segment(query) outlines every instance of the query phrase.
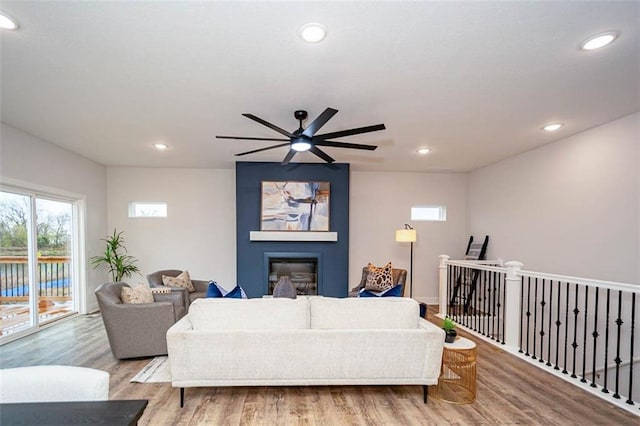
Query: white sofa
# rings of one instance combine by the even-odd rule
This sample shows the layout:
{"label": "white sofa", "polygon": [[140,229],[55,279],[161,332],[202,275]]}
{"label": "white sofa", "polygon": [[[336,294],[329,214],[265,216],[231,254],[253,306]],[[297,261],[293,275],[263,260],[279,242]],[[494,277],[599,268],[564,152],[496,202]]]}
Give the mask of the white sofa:
{"label": "white sofa", "polygon": [[0,370],[0,403],[37,402],[82,401],[101,401],[109,399],[109,384],[110,374],[104,371],[90,368],[58,365],[25,366]]}
{"label": "white sofa", "polygon": [[439,376],[445,334],[443,330],[419,317],[419,306],[416,301],[406,298],[354,298],[300,297],[296,299],[278,298],[248,299],[198,299],[191,304],[189,313],[167,331],[168,351],[173,387],[180,387],[180,403],[184,405],[184,387],[312,385],[423,385],[425,404],[427,400],[427,385],[436,384]]}

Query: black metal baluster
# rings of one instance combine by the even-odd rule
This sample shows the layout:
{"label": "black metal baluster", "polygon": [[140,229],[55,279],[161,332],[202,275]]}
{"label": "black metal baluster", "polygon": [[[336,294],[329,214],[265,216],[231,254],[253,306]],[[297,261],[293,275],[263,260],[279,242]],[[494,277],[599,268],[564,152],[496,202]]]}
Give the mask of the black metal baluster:
{"label": "black metal baluster", "polygon": [[586,366],[587,336],[587,331],[588,309],[588,304],[589,286],[585,286],[585,294],[584,315],[583,338],[582,351],[583,355],[582,364],[582,377],[580,381],[583,383],[587,383],[586,376]]}
{"label": "black metal baluster", "polygon": [[493,307],[491,311],[492,312],[491,319],[491,340],[498,340],[498,324],[497,320],[498,316],[498,304],[497,279],[498,278],[494,272],[492,275],[491,289],[493,293]]}
{"label": "black metal baluster", "polygon": [[[494,272],[496,284],[496,293],[497,305],[496,303],[497,311],[497,327],[498,329],[496,333],[496,339],[499,343],[501,333],[503,336],[503,330],[500,330],[501,325],[500,320],[501,306],[502,308],[501,298],[502,294],[500,284],[500,275]],[[504,340],[504,337],[501,338]]]}
{"label": "black metal baluster", "polygon": [[630,358],[629,373],[628,398],[626,402],[627,404],[634,405],[632,396],[633,386],[633,375],[634,353],[634,338],[635,320],[636,294],[632,292],[631,317],[631,325],[630,329],[631,333],[630,348],[630,353],[629,360]]}
{"label": "black metal baluster", "polygon": [[577,342],[577,329],[579,309],[578,308],[578,285],[576,282],[575,287],[575,296],[573,314],[574,312],[574,324],[573,341],[572,346],[573,350],[572,359],[573,357],[572,371],[571,378],[577,378],[576,371],[576,359],[578,343]]}
{"label": "black metal baluster", "polygon": [[620,357],[621,333],[621,327],[624,322],[622,320],[622,291],[618,291],[618,317],[615,322],[617,326],[616,351],[616,357],[613,361],[616,363],[615,372],[615,390],[612,396],[617,399],[621,398],[619,394],[620,376],[620,365],[622,361]]}
{"label": "black metal baluster", "polygon": [[538,280],[537,276],[534,280],[534,303],[533,305],[534,309],[533,330],[532,334],[533,334],[532,357],[533,360],[537,359],[536,355],[537,329],[537,321],[538,289]]}
{"label": "black metal baluster", "polygon": [[529,349],[529,344],[530,338],[529,340],[530,326],[530,319],[531,315],[530,308],[530,300],[531,294],[530,296],[531,288],[531,276],[527,277],[527,305],[526,318],[527,316],[526,323],[526,350],[525,354],[526,356],[530,356]]}
{"label": "black metal baluster", "polygon": [[543,346],[545,333],[544,328],[544,315],[546,302],[545,299],[545,293],[546,279],[542,279],[542,292],[540,306],[541,304],[541,314],[540,319],[541,317],[540,330],[540,349],[539,362],[544,362],[543,356],[544,352]]}
{"label": "black metal baluster", "polygon": [[552,366],[551,359],[551,351],[552,327],[553,305],[553,280],[550,280],[549,300],[550,305],[549,308],[548,327],[547,350],[548,348],[547,355],[547,359],[546,366]]}
{"label": "black metal baluster", "polygon": [[608,357],[609,335],[609,330],[610,308],[610,289],[607,289],[606,298],[606,310],[605,333],[605,342],[604,365],[604,380],[602,392],[605,393],[609,393],[609,390],[607,389],[608,377]]}
{"label": "black metal baluster", "polygon": [[566,282],[566,289],[565,312],[565,319],[564,350],[564,358],[562,374],[567,374],[568,372],[566,368],[567,364],[568,346],[568,326],[569,304],[569,282]]}
{"label": "black metal baluster", "polygon": [[56,285],[56,290],[55,295],[57,296],[59,295],[60,287],[60,280],[59,269],[60,263],[58,262],[55,263],[56,273],[56,277],[55,281]]}
{"label": "black metal baluster", "polygon": [[447,308],[445,313],[444,313],[446,317],[450,316],[450,315],[452,308],[452,303],[451,299],[452,291],[451,286],[452,288],[452,277],[453,273],[452,266],[448,264],[447,265],[447,295],[446,299],[447,303]]}
{"label": "black metal baluster", "polygon": [[593,340],[593,349],[592,372],[592,381],[590,385],[592,387],[597,387],[595,382],[596,372],[597,346],[597,339],[599,335],[597,329],[598,331],[598,322],[599,300],[599,287],[596,286],[595,291],[595,302],[594,323],[593,334],[592,332]]}
{"label": "black metal baluster", "polygon": [[480,326],[482,336],[487,336],[488,334],[487,318],[488,314],[489,287],[489,281],[490,279],[488,275],[485,277],[485,281],[483,285],[483,291],[481,304],[482,308],[482,320]]}

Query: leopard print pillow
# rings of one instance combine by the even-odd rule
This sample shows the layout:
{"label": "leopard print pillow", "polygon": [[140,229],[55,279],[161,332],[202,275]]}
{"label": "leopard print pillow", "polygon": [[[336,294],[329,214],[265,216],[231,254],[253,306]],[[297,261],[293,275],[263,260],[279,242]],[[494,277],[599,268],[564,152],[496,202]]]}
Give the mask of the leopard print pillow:
{"label": "leopard print pillow", "polygon": [[370,263],[367,265],[368,271],[365,287],[366,290],[377,291],[384,291],[393,288],[394,286],[392,271],[392,264],[390,262],[383,267],[377,267]]}
{"label": "leopard print pillow", "polygon": [[173,277],[164,275],[162,277],[163,284],[170,287],[177,287],[186,288],[188,292],[194,292],[195,288],[192,283],[190,277],[189,272],[186,270],[177,276]]}

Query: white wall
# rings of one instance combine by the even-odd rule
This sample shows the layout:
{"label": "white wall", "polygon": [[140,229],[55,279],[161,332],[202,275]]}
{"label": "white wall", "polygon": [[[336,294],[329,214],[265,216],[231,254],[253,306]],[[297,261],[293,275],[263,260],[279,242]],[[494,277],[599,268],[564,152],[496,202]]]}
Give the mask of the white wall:
{"label": "white wall", "polygon": [[[129,253],[137,257],[143,274],[166,268],[188,269],[193,278],[212,279],[229,288],[236,284],[235,201],[235,170],[228,170],[109,167],[107,172],[108,190],[108,227],[124,231]],[[438,255],[442,253],[463,253],[466,242],[465,221],[466,181],[464,174],[382,173],[352,172],[350,191],[350,268],[349,289],[360,281],[361,268],[369,262],[381,264],[391,261],[398,267],[409,269],[410,245],[396,243],[394,239],[395,230],[401,228],[404,223],[412,223],[418,231],[418,240],[414,246],[414,295],[437,298],[437,273]],[[168,219],[131,219],[126,216],[129,201],[168,201]],[[448,222],[410,222],[410,207],[423,204],[442,204],[448,207]],[[144,277],[135,277],[141,281],[146,281]]]}
{"label": "white wall", "polygon": [[[449,254],[455,257],[464,255],[468,237],[465,227],[466,199],[466,175],[446,173],[413,173],[351,172],[350,189],[350,236],[349,287],[353,287],[359,283],[363,266],[370,262],[379,266],[391,261],[394,266],[410,270],[410,243],[395,243],[395,230],[402,228],[406,222],[417,230],[417,241],[414,245],[413,286],[413,297],[431,298],[436,304],[438,295],[438,263],[440,254]],[[447,222],[411,222],[410,207],[420,205],[445,205],[447,209]]]}
{"label": "white wall", "polygon": [[468,229],[471,234],[490,235],[487,258],[517,259],[525,264],[525,269],[600,279],[636,283],[640,282],[640,175],[640,113],[631,115],[470,173],[468,177]]}
{"label": "white wall", "polygon": [[[85,219],[86,242],[85,251],[85,260],[102,252],[102,243],[99,239],[104,237],[107,229],[106,206],[106,171],[105,167],[69,151],[4,124],[0,126],[0,176],[5,183],[16,184],[32,189],[48,189],[53,191],[77,194],[84,197],[86,206]],[[93,292],[97,286],[105,282],[106,274],[85,266],[86,273],[82,279],[86,284],[84,295],[86,311],[97,310],[97,303]]]}
{"label": "white wall", "polygon": [[[187,269],[193,279],[214,280],[230,290],[236,283],[235,202],[235,170],[107,167],[108,203],[108,225],[110,230],[124,231],[125,243],[129,253],[138,259],[142,275],[126,281],[147,283],[146,274],[161,269]],[[128,205],[130,201],[164,201],[168,203],[168,215],[167,219],[143,218],[128,218]]]}

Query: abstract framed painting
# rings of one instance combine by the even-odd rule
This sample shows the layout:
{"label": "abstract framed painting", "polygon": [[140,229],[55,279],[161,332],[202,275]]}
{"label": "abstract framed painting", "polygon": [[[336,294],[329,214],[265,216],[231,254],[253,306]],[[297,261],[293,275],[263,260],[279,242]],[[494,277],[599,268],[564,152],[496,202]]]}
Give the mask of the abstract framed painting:
{"label": "abstract framed painting", "polygon": [[261,231],[329,231],[329,213],[330,183],[321,181],[262,181],[261,193],[262,197],[261,208]]}

